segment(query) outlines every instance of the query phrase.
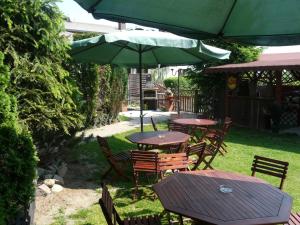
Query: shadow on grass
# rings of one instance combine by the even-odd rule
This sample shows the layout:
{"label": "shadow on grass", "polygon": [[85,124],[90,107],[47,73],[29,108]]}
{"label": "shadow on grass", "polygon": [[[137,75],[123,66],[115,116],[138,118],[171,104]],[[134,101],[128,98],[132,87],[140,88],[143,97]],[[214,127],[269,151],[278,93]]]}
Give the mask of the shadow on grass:
{"label": "shadow on grass", "polygon": [[[69,188],[76,189],[92,189],[99,188],[102,181],[101,178],[106,171],[109,167],[109,164],[98,144],[97,140],[86,143],[84,143],[76,147],[71,153],[70,159],[68,163],[69,168],[66,181],[64,186]],[[127,132],[126,135],[119,135],[108,137],[109,146],[110,146],[112,153],[116,153],[124,151],[128,151],[136,149],[136,145],[128,141],[125,137],[135,131],[131,132]],[[105,179],[105,183],[112,184],[117,188],[124,190],[123,186],[127,188],[133,188],[133,180],[127,180],[118,176],[115,171],[111,171]],[[133,176],[132,167],[129,159],[128,164],[120,164],[120,168],[123,169],[130,179]],[[149,185],[148,178],[147,180],[143,175],[140,180],[142,185]]]}
{"label": "shadow on grass", "polygon": [[300,137],[294,135],[280,134],[276,134],[265,131],[253,130],[253,129],[233,127],[229,132],[227,137],[225,138],[225,142],[239,144],[247,146],[251,146],[256,147],[254,146],[265,148],[268,150],[275,150],[280,151],[291,152],[300,154],[300,148],[299,150],[300,142]]}

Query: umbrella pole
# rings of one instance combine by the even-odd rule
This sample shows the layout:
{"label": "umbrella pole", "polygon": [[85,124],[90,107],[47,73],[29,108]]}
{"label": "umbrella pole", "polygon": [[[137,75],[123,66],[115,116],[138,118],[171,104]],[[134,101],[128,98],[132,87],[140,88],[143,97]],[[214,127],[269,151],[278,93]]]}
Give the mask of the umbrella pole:
{"label": "umbrella pole", "polygon": [[177,91],[177,112],[179,116],[180,113],[180,86],[179,88],[180,82],[179,77],[179,73],[177,72],[178,77],[177,78],[177,86],[178,84]]}
{"label": "umbrella pole", "polygon": [[139,72],[140,72],[139,76],[140,84],[139,82],[140,90],[140,118],[141,132],[143,132],[143,100],[142,83],[142,52],[141,45],[139,45]]}

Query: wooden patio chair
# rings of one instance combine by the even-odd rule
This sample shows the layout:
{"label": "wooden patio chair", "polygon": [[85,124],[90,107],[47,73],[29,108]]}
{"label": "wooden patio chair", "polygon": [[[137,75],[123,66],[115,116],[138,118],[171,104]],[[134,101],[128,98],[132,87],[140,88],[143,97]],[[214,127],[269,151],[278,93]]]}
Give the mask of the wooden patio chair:
{"label": "wooden patio chair", "polygon": [[188,134],[190,134],[190,128],[188,126],[184,126],[173,122],[174,121],[170,121],[168,124],[168,130],[171,131],[176,131]]}
{"label": "wooden patio chair", "polygon": [[121,152],[114,154],[112,152],[109,146],[107,139],[99,136],[97,136],[97,139],[99,146],[103,153],[109,164],[109,168],[106,171],[102,176],[101,178],[102,180],[113,170],[121,177],[125,178],[126,179],[131,179],[127,177],[123,171],[123,169],[120,165],[120,164],[124,164],[129,162],[130,161],[130,157],[129,152]]}
{"label": "wooden patio chair", "polygon": [[220,154],[224,156],[224,154],[228,152],[226,148],[227,146],[225,142],[224,141],[225,137],[227,134],[232,124],[232,121],[230,117],[226,117],[224,121],[224,123],[222,129],[212,129],[204,128],[202,137],[201,136],[200,141],[204,141],[207,140],[210,142],[214,142],[214,141],[216,138],[216,136],[221,136],[223,137],[223,141],[220,147]]}
{"label": "wooden patio chair", "polygon": [[164,175],[167,171],[173,171],[171,172],[180,171],[184,171],[188,170],[189,162],[188,157],[186,153],[175,153],[171,154],[159,154],[158,157],[158,162],[161,179],[163,179]]}
{"label": "wooden patio chair", "polygon": [[158,175],[160,174],[158,162],[158,152],[144,151],[131,151],[131,160],[133,168],[134,181],[135,189],[134,194],[134,198],[136,198],[138,191],[138,187],[139,175],[141,172],[144,173],[153,174],[157,176],[156,178],[158,179]]}
{"label": "wooden patio chair", "polygon": [[[212,163],[215,158],[220,151],[220,148],[223,141],[223,136],[219,135],[216,135],[214,139],[208,144],[207,144],[204,152],[202,156],[202,161],[199,163],[204,163],[205,165],[203,169],[214,169],[212,165]],[[207,160],[208,156],[210,158]]]}
{"label": "wooden patio chair", "polygon": [[152,126],[154,131],[158,131],[157,125],[156,124],[152,116],[151,116],[150,120],[151,119]]}
{"label": "wooden patio chair", "polygon": [[285,225],[300,225],[300,213],[291,213],[288,223],[284,224]]}
{"label": "wooden patio chair", "polygon": [[189,134],[191,136],[190,140],[196,143],[197,141],[197,139],[195,137],[195,131],[194,133],[195,129],[192,127],[183,125],[175,123],[172,121],[171,120],[168,124],[168,130],[170,131],[174,131],[181,132],[187,134]]}
{"label": "wooden patio chair", "polygon": [[106,185],[102,183],[102,196],[100,200],[99,201],[100,206],[104,215],[108,225],[117,225],[115,224],[122,225],[161,225],[160,219],[158,215],[149,216],[137,217],[132,217],[126,218],[122,220],[116,210],[111,196]]}
{"label": "wooden patio chair", "polygon": [[[207,145],[206,146],[205,151],[204,151],[202,159],[200,163],[204,163],[206,165],[203,168],[203,170],[210,169],[214,169],[212,165],[213,160],[214,160],[217,155],[219,151],[219,147],[211,143]],[[209,158],[207,161],[208,156]]]}
{"label": "wooden patio chair", "polygon": [[194,144],[187,146],[186,150],[187,156],[188,154],[190,164],[192,164],[193,168],[192,166],[191,170],[196,170],[207,155],[210,155],[209,152],[206,151],[206,142],[200,142],[196,144]]}
{"label": "wooden patio chair", "polygon": [[282,190],[284,182],[286,178],[288,167],[289,163],[287,162],[277,160],[269,158],[259,156],[255,155],[254,158],[251,170],[252,170],[252,176],[255,176],[256,172],[265,174],[280,178],[281,180],[279,187],[279,189],[281,189]]}

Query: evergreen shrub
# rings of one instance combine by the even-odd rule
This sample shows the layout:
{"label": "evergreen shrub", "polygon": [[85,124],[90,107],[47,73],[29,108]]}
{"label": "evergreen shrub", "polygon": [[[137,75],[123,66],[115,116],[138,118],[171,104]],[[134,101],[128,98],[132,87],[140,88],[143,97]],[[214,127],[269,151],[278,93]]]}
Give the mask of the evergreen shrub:
{"label": "evergreen shrub", "polygon": [[31,136],[25,127],[18,122],[17,106],[16,99],[5,92],[9,88],[10,74],[8,67],[3,64],[4,55],[0,52],[0,133],[0,166],[1,170],[0,177],[0,224],[6,224],[19,214],[25,211],[27,208],[34,195],[34,186],[33,181],[36,175],[35,173],[37,161],[36,150],[33,144]]}

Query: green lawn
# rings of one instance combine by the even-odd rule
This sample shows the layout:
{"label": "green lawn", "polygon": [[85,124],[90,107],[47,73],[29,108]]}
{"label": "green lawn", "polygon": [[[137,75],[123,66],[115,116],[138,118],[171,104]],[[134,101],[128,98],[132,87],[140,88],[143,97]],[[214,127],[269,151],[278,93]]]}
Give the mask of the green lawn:
{"label": "green lawn", "polygon": [[[293,197],[293,211],[300,211],[300,138],[296,136],[279,135],[242,128],[232,128],[226,140],[229,152],[224,157],[218,156],[213,163],[214,167],[217,169],[237,172],[249,175],[250,171],[251,163],[255,154],[286,161],[290,163],[287,179],[283,189]],[[131,200],[133,184],[130,182],[121,181],[116,178],[110,181],[109,187],[121,217],[136,215],[142,215],[158,213],[163,210],[158,200],[153,201],[150,189],[144,188],[143,193],[141,198],[135,201]],[[80,155],[85,155],[87,159],[90,163],[99,165],[99,170],[91,177],[99,182],[100,174],[107,165],[102,155],[96,142],[92,142],[78,146],[74,151],[74,158],[80,157]],[[76,225],[102,225],[106,223],[98,204],[87,209],[83,209],[68,218],[73,220]],[[122,151],[135,148],[135,145],[127,141],[125,137],[130,134],[138,131],[138,129],[133,131],[120,134],[109,138],[109,142],[114,151]],[[279,184],[279,180],[264,176],[260,177],[275,185]],[[60,216],[54,225],[65,224]],[[158,126],[161,130],[167,127],[163,124]],[[151,127],[146,127],[146,130],[151,130]]]}

